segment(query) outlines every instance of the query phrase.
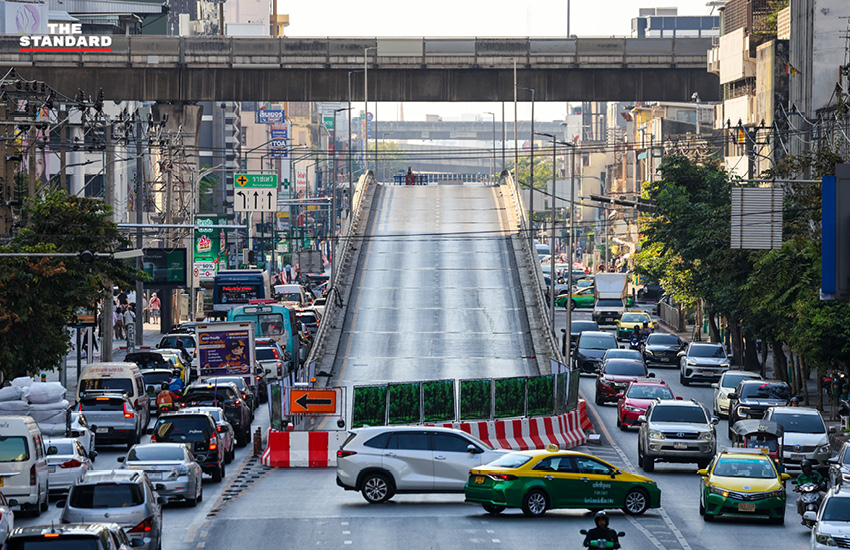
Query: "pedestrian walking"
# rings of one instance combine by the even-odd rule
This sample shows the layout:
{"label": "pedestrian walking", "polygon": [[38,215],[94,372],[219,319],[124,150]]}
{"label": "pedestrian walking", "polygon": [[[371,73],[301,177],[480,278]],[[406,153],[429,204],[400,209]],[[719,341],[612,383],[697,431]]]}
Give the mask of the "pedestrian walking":
{"label": "pedestrian walking", "polygon": [[156,293],[153,293],[150,300],[149,304],[151,316],[151,321],[156,324],[159,324],[160,316],[160,311],[161,303]]}
{"label": "pedestrian walking", "polygon": [[128,327],[135,322],[135,313],[133,308],[125,306],[123,316],[124,325],[125,329],[125,339],[129,339],[129,330],[126,330],[126,327]]}
{"label": "pedestrian walking", "polygon": [[120,339],[124,339],[124,325],[123,308],[120,304],[113,307],[113,319],[114,337]]}

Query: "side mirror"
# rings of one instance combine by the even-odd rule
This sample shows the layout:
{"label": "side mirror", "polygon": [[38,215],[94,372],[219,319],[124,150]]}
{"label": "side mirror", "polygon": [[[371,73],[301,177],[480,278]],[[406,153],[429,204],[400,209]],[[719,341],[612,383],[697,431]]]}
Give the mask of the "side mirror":
{"label": "side mirror", "polygon": [[172,375],[176,377],[180,377],[182,373],[181,372],[179,369],[176,369],[172,370]]}
{"label": "side mirror", "polygon": [[646,416],[644,415],[640,415],[638,418],[638,423],[643,424],[645,424],[647,420]]}
{"label": "side mirror", "polygon": [[714,389],[718,389],[719,387],[718,383],[712,383],[711,386]]}
{"label": "side mirror", "polygon": [[467,451],[471,454],[479,454],[483,452],[483,451],[474,445],[470,444],[469,446],[468,444]]}
{"label": "side mirror", "polygon": [[583,529],[581,531],[580,529],[580,534],[585,535],[587,535],[587,530]]}
{"label": "side mirror", "polygon": [[836,433],[837,431],[837,426],[832,426],[828,427],[828,433]]}
{"label": "side mirror", "polygon": [[838,457],[833,457],[827,460],[827,461],[829,464],[836,465],[840,462],[838,462]]}
{"label": "side mirror", "polygon": [[728,394],[728,399],[733,400],[738,399],[739,395],[735,392],[732,392]]}
{"label": "side mirror", "polygon": [[619,539],[626,536],[626,533],[621,531],[617,533]]}
{"label": "side mirror", "polygon": [[623,393],[619,393],[618,395],[617,393],[615,397],[618,399],[622,399],[624,398],[624,394]]}
{"label": "side mirror", "polygon": [[46,454],[49,456],[50,455],[54,455],[58,454],[58,448],[52,445],[47,448]]}
{"label": "side mirror", "polygon": [[66,500],[63,499],[56,502],[56,507],[59,508],[64,508],[66,504]]}
{"label": "side mirror", "polygon": [[163,484],[157,484],[156,483],[155,488],[157,491],[161,491],[166,489],[166,486]]}
{"label": "side mirror", "polygon": [[649,378],[655,378],[656,376],[657,375],[653,372],[649,372],[647,376]]}
{"label": "side mirror", "polygon": [[786,481],[791,479],[791,475],[786,473],[782,473],[781,476],[782,481]]}
{"label": "side mirror", "polygon": [[7,504],[12,507],[18,506],[19,505],[19,501],[16,499],[12,499],[14,498],[10,499],[7,499]]}
{"label": "side mirror", "polygon": [[166,504],[167,502],[165,498],[161,497],[157,497],[157,504],[162,505]]}
{"label": "side mirror", "polygon": [[153,393],[155,390],[155,386],[153,385],[149,385],[147,386],[146,387],[146,392]]}
{"label": "side mirror", "polygon": [[817,520],[817,512],[813,511],[805,511],[803,515],[803,519],[807,521],[816,522]]}
{"label": "side mirror", "polygon": [[147,428],[145,431],[147,435],[151,435],[154,434],[154,428]]}
{"label": "side mirror", "polygon": [[680,357],[681,357],[685,356],[685,352],[683,351],[679,351],[681,352],[678,352],[677,356]]}
{"label": "side mirror", "polygon": [[562,333],[566,333],[566,329],[562,328],[563,329],[560,329]]}
{"label": "side mirror", "polygon": [[719,423],[719,418],[717,417],[712,417],[710,421],[712,425],[715,425]]}
{"label": "side mirror", "polygon": [[267,375],[269,375],[273,372],[269,369],[265,369],[265,374]]}
{"label": "side mirror", "polygon": [[120,463],[124,463],[126,459],[126,457],[124,456],[120,456],[115,460]]}
{"label": "side mirror", "polygon": [[130,539],[130,546],[135,548],[139,548],[144,546],[146,542],[142,539],[136,538],[132,538],[134,539]]}
{"label": "side mirror", "polygon": [[700,469],[695,472],[699,475],[703,476],[707,476],[709,473],[707,469]]}

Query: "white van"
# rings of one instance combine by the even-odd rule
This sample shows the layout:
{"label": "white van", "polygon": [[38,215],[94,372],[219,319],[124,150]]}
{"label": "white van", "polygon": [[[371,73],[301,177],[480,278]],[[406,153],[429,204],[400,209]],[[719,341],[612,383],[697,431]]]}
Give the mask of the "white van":
{"label": "white van", "polygon": [[307,304],[307,297],[304,288],[298,284],[281,284],[274,287],[274,296],[277,301],[285,305],[297,305],[298,308]]}
{"label": "white van", "polygon": [[21,511],[32,511],[38,515],[48,507],[48,473],[47,454],[39,427],[30,416],[2,416],[0,420],[0,490],[7,499],[16,499]]}
{"label": "white van", "polygon": [[81,392],[89,391],[118,392],[126,394],[133,405],[136,412],[143,421],[141,426],[147,426],[150,419],[149,399],[146,391],[143,377],[139,368],[135,363],[125,362],[111,362],[109,363],[92,363],[85,366],[82,370],[76,393],[76,402],[80,401]]}

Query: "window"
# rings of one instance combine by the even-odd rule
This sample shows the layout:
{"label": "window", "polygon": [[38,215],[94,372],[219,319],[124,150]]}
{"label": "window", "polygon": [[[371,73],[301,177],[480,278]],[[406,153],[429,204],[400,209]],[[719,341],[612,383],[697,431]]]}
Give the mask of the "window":
{"label": "window", "polygon": [[628,360],[613,360],[606,363],[604,369],[604,374],[630,376],[638,376],[642,377],[647,375],[645,366],[643,364],[636,361]]}
{"label": "window", "polygon": [[8,437],[0,436],[0,462],[23,462],[28,461],[30,457],[26,438],[21,436],[10,436]]}
{"label": "window", "polygon": [[598,299],[596,303],[596,308],[620,308],[624,307],[623,305],[623,301],[619,299]]}
{"label": "window", "polygon": [[388,449],[423,450],[430,450],[429,436],[423,432],[398,432],[393,434],[387,446]]}
{"label": "window", "polygon": [[432,436],[435,451],[464,453],[468,453],[469,442],[463,438],[453,434],[435,433]]}
{"label": "window", "polygon": [[725,373],[721,383],[721,387],[728,388],[735,388],[741,381],[750,379],[754,378],[752,376],[748,376],[744,374],[733,374]]}
{"label": "window", "polygon": [[768,460],[756,459],[720,458],[714,468],[712,475],[726,477],[734,477],[764,479],[776,478],[777,474],[772,464]]}
{"label": "window", "polygon": [[679,338],[673,335],[656,333],[649,335],[646,341],[646,345],[656,345],[673,346],[677,346],[681,344]]}
{"label": "window", "polygon": [[104,483],[93,485],[78,485],[72,488],[69,500],[69,506],[75,508],[120,508],[143,505],[144,497],[139,486],[134,483]]}
{"label": "window", "polygon": [[561,456],[551,456],[553,457],[548,457],[540,461],[534,468],[535,470],[539,470],[564,473],[576,473],[575,465],[571,457]]}
{"label": "window", "polygon": [[582,349],[597,349],[601,350],[612,349],[617,349],[618,346],[613,336],[606,336],[586,335],[581,338],[579,347]]}
{"label": "window", "polygon": [[824,505],[824,509],[821,521],[827,521],[846,522],[848,517],[850,517],[850,498],[833,497],[828,499]]}
{"label": "window", "polygon": [[781,425],[786,432],[815,434],[826,433],[826,429],[820,416],[815,414],[779,413],[771,415],[771,420]]}
{"label": "window", "polygon": [[531,456],[520,454],[511,453],[505,455],[486,465],[485,467],[517,468],[525,464],[531,460]]}
{"label": "window", "polygon": [[754,399],[774,399],[787,401],[791,399],[791,394],[790,387],[784,384],[754,383],[747,383],[743,385],[740,397]]}
{"label": "window", "polygon": [[386,447],[390,437],[390,433],[383,433],[379,435],[372,438],[363,444],[364,446],[372,448],[383,449]]}
{"label": "window", "polygon": [[647,315],[640,313],[627,313],[622,316],[621,321],[624,323],[641,323],[650,321],[650,319]]}
{"label": "window", "polygon": [[256,349],[257,360],[262,361],[269,361],[273,360],[280,359],[275,349],[270,347],[264,347]]}
{"label": "window", "polygon": [[143,374],[144,384],[148,386],[153,385],[157,391],[162,382],[167,382],[172,376],[170,372],[147,372]]}
{"label": "window", "polygon": [[182,461],[184,458],[184,448],[176,446],[155,444],[147,445],[135,446],[128,455],[128,461]]}
{"label": "window", "polygon": [[627,393],[627,397],[635,399],[672,399],[673,397],[671,390],[665,386],[631,384]]}
{"label": "window", "polygon": [[81,392],[89,390],[116,390],[128,394],[128,395],[133,393],[133,383],[130,379],[122,378],[87,378],[83,380],[80,390]]}
{"label": "window", "polygon": [[584,474],[605,475],[610,475],[611,471],[611,467],[602,463],[595,459],[587,457],[575,457],[576,470],[580,473]]}
{"label": "window", "polygon": [[709,423],[702,408],[694,406],[656,406],[652,408],[651,418],[651,422],[670,422],[693,423]]}
{"label": "window", "polygon": [[5,547],[9,550],[101,550],[101,547],[96,537],[89,535],[82,536],[66,535],[55,538],[45,538],[41,536],[29,538],[17,538],[9,541]]}
{"label": "window", "polygon": [[56,442],[49,442],[47,446],[54,446],[57,450],[57,455],[73,455],[76,441],[58,441]]}
{"label": "window", "polygon": [[283,334],[283,317],[279,314],[261,314],[257,316],[260,326],[261,335],[266,336],[279,336]]}
{"label": "window", "polygon": [[192,349],[196,347],[195,340],[193,336],[166,336],[161,341],[158,347],[160,349],[177,349],[181,348]]}
{"label": "window", "polygon": [[197,442],[208,441],[215,430],[210,426],[210,422],[208,418],[200,416],[184,415],[169,417],[158,420],[154,432],[157,438],[157,442],[174,442],[181,443],[187,441]]}
{"label": "window", "polygon": [[111,411],[123,411],[124,400],[120,398],[100,397],[101,398],[89,397],[81,400],[82,411],[94,411],[98,412]]}
{"label": "window", "polygon": [[688,351],[688,356],[692,357],[726,358],[725,352],[722,346],[718,345],[712,345],[704,344],[702,345],[691,345]]}

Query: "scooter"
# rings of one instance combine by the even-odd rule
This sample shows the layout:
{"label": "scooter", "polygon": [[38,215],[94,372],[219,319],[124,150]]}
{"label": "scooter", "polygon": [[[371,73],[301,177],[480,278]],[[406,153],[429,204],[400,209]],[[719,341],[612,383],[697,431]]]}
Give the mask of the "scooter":
{"label": "scooter", "polygon": [[634,337],[635,336],[631,336],[629,342],[629,349],[633,350],[637,350],[640,351],[642,342],[643,342],[643,339]]}
{"label": "scooter", "polygon": [[807,483],[793,489],[801,494],[798,498],[803,505],[797,509],[803,517],[802,524],[809,528],[813,528],[816,522],[805,517],[806,512],[812,512],[817,513],[819,509],[821,502],[820,486],[815,483]]}
{"label": "scooter", "polygon": [[[607,539],[600,539],[596,540],[590,540],[588,548],[607,549],[611,549],[615,548],[615,543]],[[619,539],[625,536],[625,532],[618,532],[617,535]],[[587,536],[588,531],[583,529],[579,531],[581,534]]]}

